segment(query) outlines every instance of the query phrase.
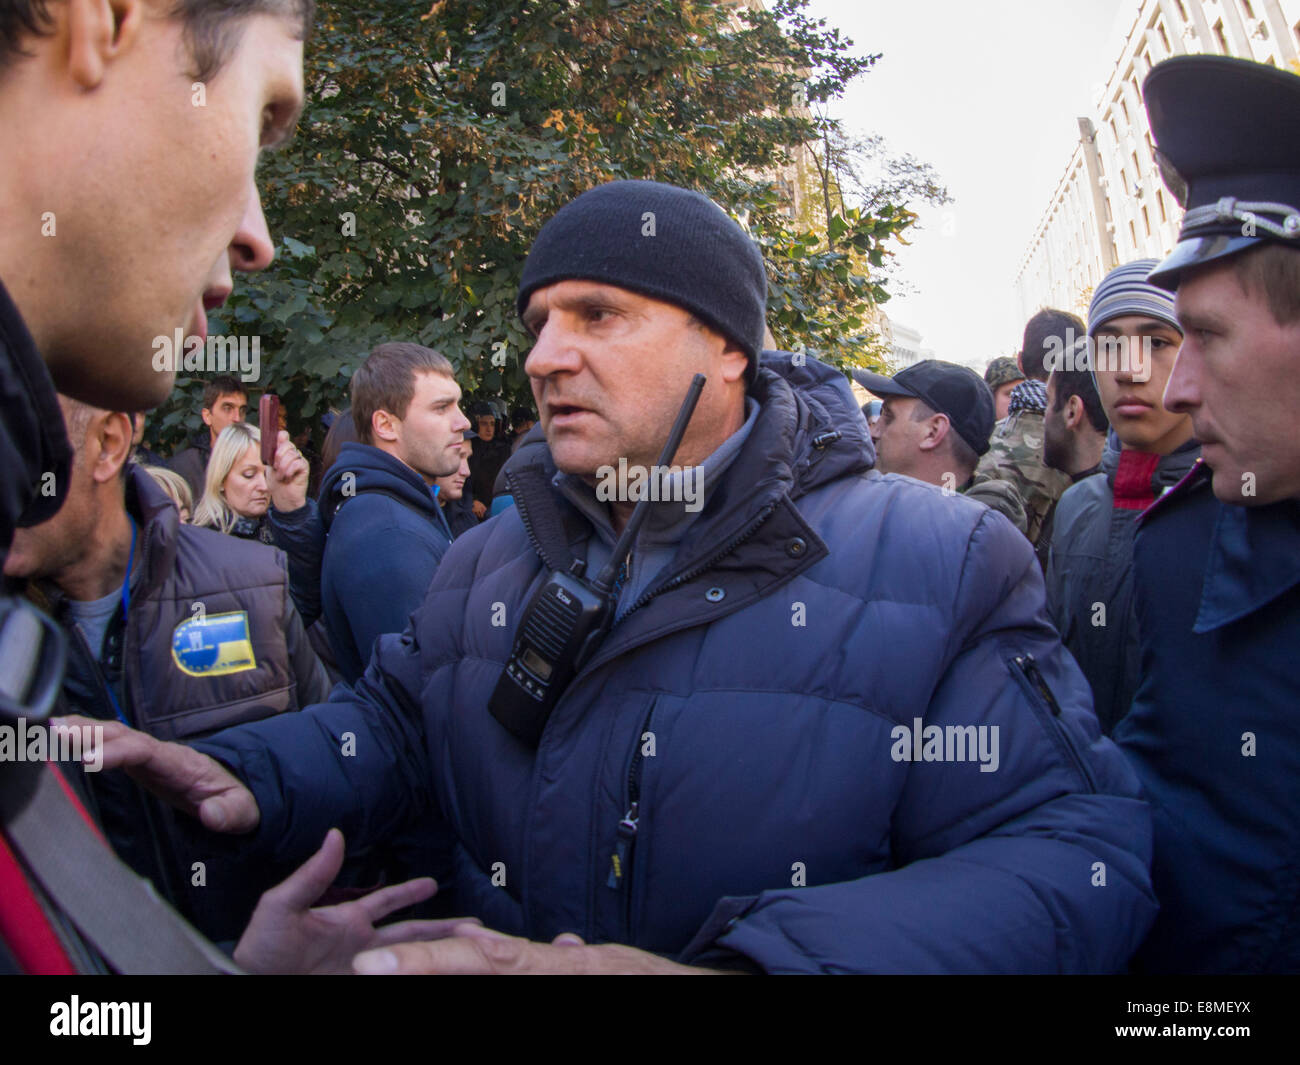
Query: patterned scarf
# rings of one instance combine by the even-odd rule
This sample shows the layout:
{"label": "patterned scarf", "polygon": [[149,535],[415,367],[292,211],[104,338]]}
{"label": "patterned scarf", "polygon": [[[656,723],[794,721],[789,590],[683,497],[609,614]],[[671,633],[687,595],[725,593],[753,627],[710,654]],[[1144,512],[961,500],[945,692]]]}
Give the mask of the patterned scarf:
{"label": "patterned scarf", "polygon": [[1008,416],[1022,410],[1045,414],[1047,398],[1045,383],[1031,379],[1025,379],[1012,390],[1008,412]]}

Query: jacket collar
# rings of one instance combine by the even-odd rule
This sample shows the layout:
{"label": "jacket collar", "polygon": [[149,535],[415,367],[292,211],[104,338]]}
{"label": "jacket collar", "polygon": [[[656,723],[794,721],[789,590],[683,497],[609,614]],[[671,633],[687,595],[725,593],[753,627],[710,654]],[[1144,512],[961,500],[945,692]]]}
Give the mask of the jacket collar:
{"label": "jacket collar", "polygon": [[169,497],[145,470],[133,463],[127,469],[126,509],[138,528],[136,549],[140,554],[140,563],[132,580],[132,595],[147,597],[159,588],[173,571],[181,527],[178,510]]}
{"label": "jacket collar", "polygon": [[1218,512],[1211,538],[1202,588],[1202,597],[1193,631],[1198,634],[1206,633],[1238,620],[1264,607],[1300,582],[1300,502],[1289,500],[1260,507],[1246,507],[1216,502]]}
{"label": "jacket collar", "polygon": [[[686,530],[672,560],[650,591],[657,594],[689,581],[693,575],[719,563],[719,583],[732,578],[744,587],[708,605],[702,596],[686,609],[652,603],[617,626],[591,666],[620,654],[644,632],[677,628],[722,616],[763,595],[826,556],[828,549],[799,513],[793,501],[813,488],[840,477],[867,471],[874,460],[866,424],[841,372],[808,358],[796,365],[789,354],[766,352],[750,394],[759,404],[752,428],[731,465],[706,496],[704,507]],[[593,529],[588,519],[552,485],[556,470],[547,446],[538,447],[530,461],[506,472],[518,511],[537,552],[550,569],[569,571]]]}
{"label": "jacket collar", "polygon": [[[1200,443],[1193,438],[1169,454],[1159,457],[1151,477],[1152,494],[1158,499],[1187,476],[1200,457]],[[1100,467],[1105,474],[1109,485],[1113,491],[1121,457],[1122,447],[1112,428],[1108,435]]]}
{"label": "jacket collar", "polygon": [[6,473],[0,481],[0,557],[9,550],[15,527],[36,525],[52,518],[62,504],[70,472],[72,456],[54,386],[47,369],[17,309],[0,282],[0,463]]}

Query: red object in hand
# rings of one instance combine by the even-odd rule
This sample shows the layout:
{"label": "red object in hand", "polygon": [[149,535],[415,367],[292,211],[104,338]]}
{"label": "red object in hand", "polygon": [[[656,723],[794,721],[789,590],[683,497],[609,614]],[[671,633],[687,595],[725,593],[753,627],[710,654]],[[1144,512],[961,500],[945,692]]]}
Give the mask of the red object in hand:
{"label": "red object in hand", "polygon": [[278,440],[280,400],[276,394],[267,392],[261,397],[259,403],[259,421],[261,456],[263,464],[269,466],[273,465]]}

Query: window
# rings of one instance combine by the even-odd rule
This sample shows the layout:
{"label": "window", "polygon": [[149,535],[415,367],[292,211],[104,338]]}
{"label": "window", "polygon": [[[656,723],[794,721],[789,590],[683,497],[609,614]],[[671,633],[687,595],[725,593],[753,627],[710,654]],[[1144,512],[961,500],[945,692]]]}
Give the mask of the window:
{"label": "window", "polygon": [[1113,221],[1113,216],[1110,198],[1107,195],[1104,199],[1106,219],[1108,223]]}
{"label": "window", "polygon": [[1144,228],[1146,236],[1151,236],[1151,227],[1147,207],[1143,206],[1141,211],[1144,224]]}
{"label": "window", "polygon": [[[1139,84],[1137,78],[1135,77],[1131,79],[1131,83],[1136,99],[1141,103],[1142,98]],[[1149,70],[1150,65],[1149,62],[1147,65]]]}
{"label": "window", "polygon": [[1253,20],[1256,18],[1254,10],[1250,0],[1240,0],[1241,6],[1244,14],[1247,20]]}
{"label": "window", "polygon": [[[1118,145],[1119,138],[1116,126],[1113,117],[1109,121],[1109,127],[1114,140]],[[1298,33],[1300,33],[1300,24],[1298,24]]]}
{"label": "window", "polygon": [[1141,169],[1136,152],[1132,152],[1131,158],[1135,175],[1135,181],[1140,179]]}
{"label": "window", "polygon": [[1134,222],[1130,220],[1129,225],[1130,234],[1132,245],[1136,251],[1138,244]]}
{"label": "window", "polygon": [[1126,125],[1131,123],[1131,121],[1125,100],[1121,96],[1119,99],[1121,109]]}
{"label": "window", "polygon": [[1130,188],[1126,172],[1122,167],[1120,173],[1122,193],[1127,196],[1129,194]]}
{"label": "window", "polygon": [[1163,47],[1166,53],[1170,53],[1172,51],[1169,37],[1162,22],[1157,24],[1157,31]]}
{"label": "window", "polygon": [[1220,18],[1215,24],[1212,31],[1221,53],[1224,55],[1229,55],[1229,49],[1225,34],[1222,20]]}
{"label": "window", "polygon": [[1160,216],[1161,223],[1167,222],[1167,216],[1165,203],[1162,190],[1158,189],[1156,191],[1157,203]]}
{"label": "window", "polygon": [[1176,0],[1176,3],[1180,16],[1184,22],[1190,22],[1184,0]]}

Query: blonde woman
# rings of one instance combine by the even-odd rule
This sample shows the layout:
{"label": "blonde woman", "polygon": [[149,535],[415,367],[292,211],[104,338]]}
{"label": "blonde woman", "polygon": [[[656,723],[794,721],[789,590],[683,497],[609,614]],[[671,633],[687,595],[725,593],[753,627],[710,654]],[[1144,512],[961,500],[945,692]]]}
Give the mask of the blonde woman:
{"label": "blonde woman", "polygon": [[267,471],[260,458],[260,430],[245,423],[233,423],[222,430],[213,447],[206,470],[203,494],[194,511],[193,520],[195,525],[213,528],[246,539],[257,539],[269,544],[273,542],[265,519],[271,503]]}
{"label": "blonde woman", "polygon": [[284,431],[280,431],[274,468],[262,464],[259,429],[239,421],[224,428],[214,444],[206,470],[203,493],[193,512],[193,524],[280,548],[287,555],[290,591],[304,623],[309,625],[320,615],[320,565],[324,536],[313,501],[306,499],[308,464]]}
{"label": "blonde woman", "polygon": [[167,468],[151,465],[141,465],[140,468],[154,480],[177,506],[181,523],[190,523],[193,511],[193,501],[190,487],[181,475]]}

